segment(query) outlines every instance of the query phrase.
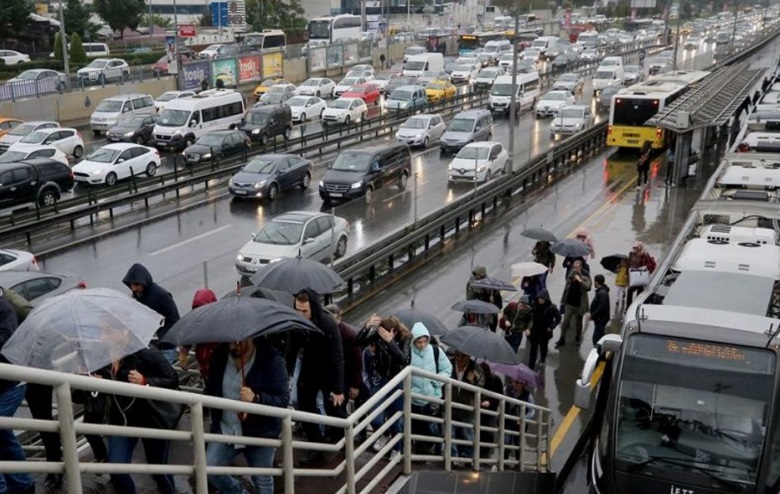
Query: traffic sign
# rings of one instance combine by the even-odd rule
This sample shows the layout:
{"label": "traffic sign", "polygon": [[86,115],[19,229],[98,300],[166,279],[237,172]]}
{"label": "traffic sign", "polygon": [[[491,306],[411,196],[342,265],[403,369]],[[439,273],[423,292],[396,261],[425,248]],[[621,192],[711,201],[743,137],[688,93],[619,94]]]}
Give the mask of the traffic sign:
{"label": "traffic sign", "polygon": [[179,27],[179,37],[196,37],[196,26],[193,24],[180,24]]}

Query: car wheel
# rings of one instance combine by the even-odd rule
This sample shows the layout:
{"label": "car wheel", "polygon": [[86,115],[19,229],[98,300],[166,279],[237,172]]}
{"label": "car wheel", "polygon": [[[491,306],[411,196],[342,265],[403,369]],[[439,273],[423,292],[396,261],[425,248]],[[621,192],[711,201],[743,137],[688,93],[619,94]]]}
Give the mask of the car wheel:
{"label": "car wheel", "polygon": [[363,122],[367,120],[367,112],[363,112],[365,113],[362,113],[361,118],[361,122]]}
{"label": "car wheel", "polygon": [[59,92],[63,92],[66,90],[66,86],[65,82],[60,82],[57,87],[57,88]]}
{"label": "car wheel", "polygon": [[39,199],[39,204],[44,207],[50,207],[55,205],[57,201],[57,193],[53,190],[49,189],[41,192]]}
{"label": "car wheel", "polygon": [[95,137],[99,137],[101,135],[101,131],[99,130],[93,130],[93,136]]}
{"label": "car wheel", "polygon": [[76,146],[75,146],[73,150],[73,154],[74,158],[78,159],[79,158],[83,155],[84,150],[82,146],[78,145]]}
{"label": "car wheel", "polygon": [[342,258],[346,253],[347,249],[347,244],[348,242],[346,237],[343,236],[339,238],[337,244],[336,249],[334,253],[334,258],[338,259]]}
{"label": "car wheel", "polygon": [[429,138],[427,135],[424,139],[423,144],[423,148],[427,149],[428,148],[430,143]]}
{"label": "car wheel", "polygon": [[276,183],[272,183],[269,187],[267,196],[270,201],[273,201],[277,199],[279,191],[279,187]]}
{"label": "car wheel", "polygon": [[300,185],[300,186],[302,190],[306,190],[310,185],[311,179],[311,174],[307,171],[304,176]]}
{"label": "car wheel", "polygon": [[157,166],[154,162],[150,162],[147,166],[145,172],[148,177],[152,177],[156,174],[157,170]]}
{"label": "car wheel", "polygon": [[136,144],[143,145],[145,141],[142,135],[139,135],[134,138],[134,141]]}
{"label": "car wheel", "polygon": [[117,183],[117,174],[112,172],[107,175],[105,179],[105,185],[112,187]]}
{"label": "car wheel", "polygon": [[373,192],[374,194],[373,188],[370,186],[366,188],[365,196],[365,200],[366,204],[371,204],[373,200]]}
{"label": "car wheel", "polygon": [[259,144],[262,146],[264,146],[266,142],[267,137],[265,133],[259,135]]}
{"label": "car wheel", "polygon": [[305,113],[302,113],[300,116],[300,121],[301,123],[305,123],[307,118]]}
{"label": "car wheel", "polygon": [[347,115],[344,121],[344,124],[348,126],[351,122],[351,116],[349,115]]}
{"label": "car wheel", "polygon": [[399,182],[399,189],[402,191],[406,189],[408,182],[408,174],[404,171],[401,175]]}

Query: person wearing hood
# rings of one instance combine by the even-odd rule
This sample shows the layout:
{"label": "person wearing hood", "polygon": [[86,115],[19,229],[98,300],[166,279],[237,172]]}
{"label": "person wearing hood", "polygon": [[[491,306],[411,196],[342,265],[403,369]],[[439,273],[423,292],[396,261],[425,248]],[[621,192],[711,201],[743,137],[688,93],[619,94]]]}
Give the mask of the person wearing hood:
{"label": "person wearing hood", "polygon": [[[430,343],[431,337],[428,329],[423,323],[417,322],[412,329],[413,345],[411,351],[411,366],[445,377],[450,377],[452,372],[452,365],[443,350]],[[443,395],[442,389],[445,383],[417,375],[412,375],[412,393],[429,397],[441,399]],[[441,417],[441,408],[439,404],[416,398],[412,398],[412,413],[433,417]],[[441,437],[441,430],[438,424],[426,421],[412,420],[412,434],[436,437]],[[419,449],[426,452],[431,452],[435,449],[433,443],[423,443]]]}
{"label": "person wearing hood", "polygon": [[[311,290],[305,289],[295,294],[294,309],[320,329],[321,333],[307,332],[303,334],[297,333],[292,335],[288,349],[288,372],[292,375],[298,354],[302,352],[300,372],[297,383],[297,397],[299,409],[306,412],[318,414],[317,397],[322,392],[327,415],[338,417],[343,416],[342,406],[345,402],[344,387],[344,357],[340,331],[334,318],[322,307],[318,295]],[[325,437],[319,425],[309,422],[303,422],[304,433],[310,442],[325,442]],[[311,465],[324,459],[324,453],[320,451],[313,451],[301,460],[302,464]]]}
{"label": "person wearing hood", "polygon": [[[487,277],[487,269],[483,266],[477,266],[472,270],[472,274],[467,283],[466,288],[466,300],[478,300],[496,305],[500,310],[504,304],[499,290],[478,287],[474,287],[473,283]],[[493,315],[479,315],[480,324],[474,325],[487,327],[495,332],[497,326],[498,320],[497,316]]]}
{"label": "person wearing hood", "polygon": [[567,281],[561,299],[561,304],[564,308],[564,314],[561,329],[560,337],[556,344],[556,348],[564,346],[566,342],[566,335],[571,325],[574,326],[575,342],[578,347],[581,342],[581,338],[583,318],[588,310],[588,294],[592,285],[589,273],[583,269],[583,264],[579,259],[573,262],[571,273],[567,277]]}
{"label": "person wearing hood", "polygon": [[503,310],[503,316],[500,321],[500,327],[504,330],[505,338],[512,348],[517,353],[522,342],[523,335],[526,330],[530,329],[533,316],[532,308],[530,304],[531,299],[527,296],[522,296],[519,300],[510,302]]}
{"label": "person wearing hood", "polygon": [[157,340],[152,342],[163,354],[171,364],[177,360],[178,352],[175,346],[169,343],[162,343],[161,341],[170,329],[180,318],[178,310],[171,294],[159,285],[154,282],[150,273],[146,267],[139,263],[135,263],[129,269],[122,282],[132,291],[133,297],[141,303],[160,314],[164,319],[163,325],[157,330],[156,335]]}
{"label": "person wearing hood", "polygon": [[544,274],[545,278],[547,274],[552,274],[555,266],[555,255],[551,250],[550,242],[544,241],[537,241],[532,250],[532,254],[534,257],[534,261],[547,267],[548,271]]}
{"label": "person wearing hood", "polygon": [[540,358],[540,364],[545,365],[548,348],[548,342],[552,337],[554,328],[561,322],[561,315],[557,308],[552,303],[548,292],[545,288],[539,294],[537,298],[532,304],[532,322],[530,330],[526,330],[530,345],[530,350],[528,366],[533,370],[536,364],[537,354]]}
{"label": "person wearing hood", "polygon": [[589,312],[587,316],[594,322],[594,328],[592,338],[594,348],[598,341],[604,336],[607,325],[610,319],[611,307],[609,293],[609,288],[605,283],[605,277],[600,274],[594,276],[594,280],[595,294],[590,306]]}
{"label": "person wearing hood", "polygon": [[[199,367],[199,372],[204,382],[206,381],[208,375],[210,362],[214,351],[218,345],[217,343],[200,343],[195,346],[195,358]],[[197,289],[194,295],[192,303],[192,309],[194,310],[202,306],[212,303],[217,302],[216,294],[211,290],[207,288]],[[183,346],[179,348],[179,365],[184,370],[188,370],[188,358],[191,346]]]}

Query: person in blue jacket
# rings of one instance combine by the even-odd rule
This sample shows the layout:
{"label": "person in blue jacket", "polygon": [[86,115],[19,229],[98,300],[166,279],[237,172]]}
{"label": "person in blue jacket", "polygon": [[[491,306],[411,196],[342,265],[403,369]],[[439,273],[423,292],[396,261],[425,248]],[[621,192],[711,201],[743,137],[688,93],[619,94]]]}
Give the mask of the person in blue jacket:
{"label": "person in blue jacket", "polygon": [[[445,377],[450,377],[452,370],[452,365],[443,350],[430,343],[431,339],[429,331],[424,324],[417,322],[412,329],[413,345],[411,351],[411,366]],[[441,399],[443,395],[443,382],[418,375],[412,375],[412,392],[424,396]],[[412,402],[413,413],[435,417],[440,417],[440,405],[429,401],[415,398]],[[439,424],[415,419],[412,424],[413,434],[441,437],[441,430]],[[434,448],[432,443],[422,443],[417,449],[425,453],[432,453]]]}

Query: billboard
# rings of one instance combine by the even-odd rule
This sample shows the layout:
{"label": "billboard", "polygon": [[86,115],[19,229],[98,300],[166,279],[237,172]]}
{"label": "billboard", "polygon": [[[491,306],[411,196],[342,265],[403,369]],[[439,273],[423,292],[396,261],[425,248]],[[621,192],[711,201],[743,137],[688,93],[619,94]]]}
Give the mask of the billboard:
{"label": "billboard", "polygon": [[211,81],[211,69],[210,62],[206,61],[199,61],[182,64],[182,71],[183,89],[188,90],[200,89],[202,81],[204,80],[208,82]]}
{"label": "billboard", "polygon": [[221,80],[225,87],[233,87],[237,86],[237,66],[236,59],[231,58],[231,59],[212,60],[212,87],[217,87],[217,80]]}
{"label": "billboard", "polygon": [[259,55],[254,55],[250,56],[243,56],[238,59],[238,78],[239,82],[243,82],[257,80],[261,77],[261,61]]}
{"label": "billboard", "polygon": [[326,47],[321,47],[317,48],[313,48],[309,50],[309,71],[313,72],[327,69],[326,68]]}
{"label": "billboard", "polygon": [[263,54],[262,67],[263,79],[273,77],[283,77],[283,55],[280,51],[275,53],[267,53]]}

